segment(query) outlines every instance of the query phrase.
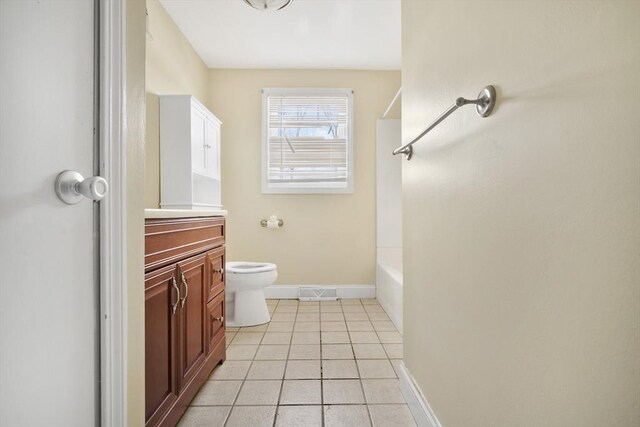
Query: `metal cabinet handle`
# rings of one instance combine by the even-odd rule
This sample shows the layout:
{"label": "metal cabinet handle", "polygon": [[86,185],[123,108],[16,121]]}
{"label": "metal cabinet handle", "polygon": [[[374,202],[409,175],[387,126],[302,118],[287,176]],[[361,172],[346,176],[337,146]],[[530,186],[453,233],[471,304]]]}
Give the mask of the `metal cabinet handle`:
{"label": "metal cabinet handle", "polygon": [[184,307],[185,301],[188,295],[188,284],[185,276],[184,273],[181,273],[181,281],[185,288],[185,292],[184,296],[181,300],[181,307]]}
{"label": "metal cabinet handle", "polygon": [[213,272],[216,273],[224,274],[224,268],[219,268],[221,269],[214,269]]}
{"label": "metal cabinet handle", "polygon": [[175,290],[176,290],[177,294],[177,298],[175,304],[172,304],[171,309],[172,316],[173,315],[175,315],[177,308],[178,304],[180,301],[180,292],[179,288],[175,279],[175,277],[172,277],[172,285]]}
{"label": "metal cabinet handle", "polygon": [[224,321],[224,316],[219,316],[221,317],[216,317],[212,319],[215,321],[220,321],[222,324]]}

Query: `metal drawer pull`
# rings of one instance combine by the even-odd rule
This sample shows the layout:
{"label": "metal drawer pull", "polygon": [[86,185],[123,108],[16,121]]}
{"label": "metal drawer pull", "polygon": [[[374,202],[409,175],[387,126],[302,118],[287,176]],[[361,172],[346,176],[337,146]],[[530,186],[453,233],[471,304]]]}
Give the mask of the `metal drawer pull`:
{"label": "metal drawer pull", "polygon": [[224,268],[219,268],[221,269],[214,269],[213,271],[214,273],[218,273],[223,274],[224,272]]}
{"label": "metal drawer pull", "polygon": [[224,316],[219,316],[221,317],[216,317],[212,319],[215,321],[220,321],[222,324],[224,320]]}
{"label": "metal drawer pull", "polygon": [[181,281],[185,288],[185,294],[183,298],[181,300],[181,307],[184,307],[185,301],[188,295],[188,284],[185,276],[184,273],[181,273]]}
{"label": "metal drawer pull", "polygon": [[180,301],[180,292],[176,282],[175,277],[172,277],[172,285],[175,290],[176,290],[177,294],[177,298],[176,303],[171,305],[171,311],[172,315],[175,315],[177,308],[178,304]]}

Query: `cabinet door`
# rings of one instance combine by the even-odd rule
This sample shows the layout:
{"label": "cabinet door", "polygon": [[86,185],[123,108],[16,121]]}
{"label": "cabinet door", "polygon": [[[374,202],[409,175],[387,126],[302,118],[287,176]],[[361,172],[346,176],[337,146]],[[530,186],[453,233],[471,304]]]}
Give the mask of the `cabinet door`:
{"label": "cabinet door", "polygon": [[208,119],[206,125],[205,159],[206,175],[215,179],[220,179],[220,125],[209,120]]}
{"label": "cabinet door", "polygon": [[205,360],[206,350],[206,335],[205,326],[207,322],[206,303],[206,298],[208,291],[206,268],[206,257],[204,253],[178,263],[178,276],[180,283],[181,299],[179,309],[178,326],[179,330],[178,337],[178,377],[180,390],[191,380]]}
{"label": "cabinet door", "polygon": [[222,345],[224,349],[225,332],[224,331],[224,292],[219,294],[207,304],[208,318],[208,322],[207,326],[208,332],[208,345],[207,354],[210,354],[215,348],[218,345],[222,342]]}
{"label": "cabinet door", "polygon": [[208,300],[210,300],[219,294],[219,293],[224,291],[224,277],[225,255],[225,247],[223,246],[207,252],[207,259],[209,278]]}
{"label": "cabinet door", "polygon": [[203,113],[192,107],[191,116],[191,144],[192,170],[198,173],[207,174],[206,159],[207,152],[209,151],[206,147],[207,119]]}
{"label": "cabinet door", "polygon": [[176,375],[177,313],[172,309],[178,305],[178,285],[175,278],[175,264],[146,274],[145,280],[145,410],[147,425],[156,425],[177,399],[179,392]]}

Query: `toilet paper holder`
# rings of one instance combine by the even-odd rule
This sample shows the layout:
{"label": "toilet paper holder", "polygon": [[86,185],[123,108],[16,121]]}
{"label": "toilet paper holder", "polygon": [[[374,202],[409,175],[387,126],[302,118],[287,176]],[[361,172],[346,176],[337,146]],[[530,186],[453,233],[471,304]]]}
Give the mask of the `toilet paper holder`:
{"label": "toilet paper holder", "polygon": [[[266,228],[268,225],[268,220],[266,219],[264,219],[260,221],[260,224],[261,226]],[[284,221],[281,219],[277,219],[277,225],[278,227],[282,227],[284,225]]]}

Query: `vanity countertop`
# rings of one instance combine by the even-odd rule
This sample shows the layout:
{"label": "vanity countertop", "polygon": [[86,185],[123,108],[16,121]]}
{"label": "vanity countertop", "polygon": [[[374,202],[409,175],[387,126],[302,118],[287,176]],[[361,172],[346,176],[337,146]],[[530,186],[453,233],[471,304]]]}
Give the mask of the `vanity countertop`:
{"label": "vanity countertop", "polygon": [[145,209],[145,218],[150,219],[161,219],[176,218],[199,217],[221,216],[226,217],[228,212],[225,210],[195,210],[173,209]]}

